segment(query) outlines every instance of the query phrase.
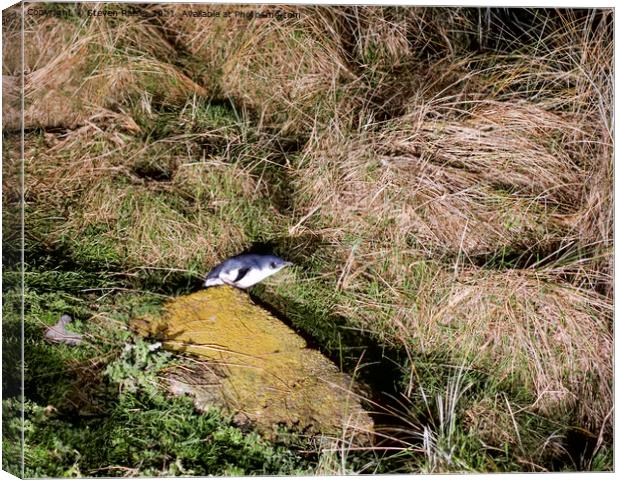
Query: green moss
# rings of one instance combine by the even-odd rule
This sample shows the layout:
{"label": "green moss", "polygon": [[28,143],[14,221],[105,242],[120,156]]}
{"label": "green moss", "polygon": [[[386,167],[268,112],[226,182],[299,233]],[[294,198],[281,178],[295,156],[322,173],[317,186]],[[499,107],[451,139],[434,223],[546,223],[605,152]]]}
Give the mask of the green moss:
{"label": "green moss", "polygon": [[44,407],[28,402],[26,406],[26,477],[97,476],[126,476],[128,472],[148,476],[179,475],[229,475],[234,473],[271,475],[303,473],[307,471],[302,459],[284,448],[270,445],[255,434],[246,434],[227,424],[227,419],[214,411],[201,414],[196,412],[189,399],[181,398],[167,400],[160,396],[144,398],[125,393],[120,396],[118,402],[111,405],[103,418],[68,418],[48,413]]}
{"label": "green moss", "polygon": [[22,477],[23,453],[21,440],[22,432],[22,402],[16,397],[4,398],[7,392],[4,391],[2,406],[2,448],[3,452],[2,459],[2,469],[18,477]]}

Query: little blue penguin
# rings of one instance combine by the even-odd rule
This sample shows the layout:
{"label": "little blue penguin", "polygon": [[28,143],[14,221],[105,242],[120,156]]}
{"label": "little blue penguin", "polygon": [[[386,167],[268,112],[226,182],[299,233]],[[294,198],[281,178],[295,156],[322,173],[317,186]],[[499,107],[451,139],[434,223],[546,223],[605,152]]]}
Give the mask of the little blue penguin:
{"label": "little blue penguin", "polygon": [[242,254],[230,258],[224,261],[211,270],[206,277],[204,286],[207,287],[227,284],[238,288],[245,289],[250,287],[270,276],[276,273],[283,268],[293,264],[274,255],[266,254]]}

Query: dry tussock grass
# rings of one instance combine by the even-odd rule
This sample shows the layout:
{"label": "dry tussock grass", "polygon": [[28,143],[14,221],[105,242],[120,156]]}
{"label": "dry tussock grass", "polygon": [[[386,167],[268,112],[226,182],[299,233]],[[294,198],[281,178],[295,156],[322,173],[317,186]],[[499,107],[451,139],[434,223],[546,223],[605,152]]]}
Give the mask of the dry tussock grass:
{"label": "dry tussock grass", "polygon": [[[348,295],[334,309],[385,341],[401,342],[414,357],[418,350],[449,351],[457,359],[466,351],[474,365],[490,367],[498,378],[512,379],[528,388],[536,399],[530,410],[547,414],[575,412],[592,432],[611,431],[606,419],[613,405],[611,389],[611,238],[611,168],[609,46],[600,42],[611,31],[587,31],[591,24],[575,21],[562,23],[553,42],[539,41],[548,51],[524,52],[511,59],[497,55],[492,57],[498,66],[470,71],[462,80],[438,91],[431,85],[401,111],[407,112],[379,123],[371,116],[352,133],[334,121],[331,129],[314,133],[307,145],[294,181],[298,195],[296,207],[303,228],[323,234],[336,249],[343,266],[326,274]],[[504,252],[517,252],[524,258],[531,254],[537,261],[526,268],[493,273],[470,264]],[[419,282],[417,265],[424,257],[438,260]],[[368,288],[374,281],[383,286],[381,298]],[[347,238],[352,235],[360,240],[353,248]],[[451,68],[461,68],[458,58]]]}
{"label": "dry tussock grass", "polygon": [[25,189],[28,199],[58,208],[65,200],[70,200],[103,180],[128,171],[128,167],[123,163],[131,150],[131,144],[128,132],[135,131],[138,127],[130,117],[106,111],[101,111],[92,116],[108,122],[106,131],[92,122],[64,135],[57,133],[48,133],[42,139],[32,132],[26,139],[25,166],[26,171],[25,182]]}
{"label": "dry tussock grass", "polygon": [[3,10],[3,14],[2,37],[3,41],[2,56],[2,74],[9,76],[18,75],[22,72],[21,51],[21,38],[22,34],[21,27],[21,9],[22,7],[19,3]]}
{"label": "dry tussock grass", "polygon": [[178,269],[195,263],[199,264],[212,262],[218,258],[214,247],[217,243],[207,217],[202,221],[191,218],[167,204],[164,197],[154,188],[118,186],[108,181],[99,183],[85,192],[79,201],[86,202],[90,205],[88,210],[79,213],[67,221],[59,233],[74,232],[87,232],[90,227],[105,229],[98,237],[114,247],[117,256],[122,259],[124,267],[130,270],[140,268]]}
{"label": "dry tussock grass", "polygon": [[576,278],[579,282],[607,293],[611,300],[612,290],[613,187],[612,162],[613,139],[612,134],[613,95],[612,75],[613,49],[613,21],[611,11],[605,10],[582,12],[568,10],[558,12],[551,29],[536,42],[516,55],[498,55],[489,57],[485,63],[483,83],[490,87],[493,95],[502,99],[538,98],[548,110],[568,113],[577,128],[565,129],[561,146],[583,173],[579,183],[574,186],[576,194],[576,218],[571,223],[573,236],[577,238],[580,247],[588,249],[591,260]]}
{"label": "dry tussock grass", "polygon": [[18,15],[21,8],[19,5],[7,8],[3,12],[2,39],[3,39],[2,58],[2,119],[4,132],[18,129],[21,125],[21,97],[20,93],[21,85],[21,77],[19,76],[22,70],[21,53],[21,20]]}
{"label": "dry tussock grass", "polygon": [[[122,220],[129,225],[125,231],[116,231],[114,240],[123,245],[122,257],[127,259],[130,266],[170,268],[189,265],[191,260],[202,263],[203,259],[211,260],[215,258],[214,245],[216,245],[214,232],[210,229],[208,223],[189,218],[167,204],[164,198],[154,193],[142,191],[126,197],[126,201],[118,205],[124,212]],[[117,218],[117,223],[122,219]]]}
{"label": "dry tussock grass", "polygon": [[514,195],[535,197],[540,202],[553,201],[568,208],[573,207],[576,200],[576,187],[582,182],[581,173],[569,155],[562,147],[566,134],[578,129],[569,119],[544,110],[537,106],[495,102],[488,102],[469,112],[464,120],[447,122],[437,121],[426,122],[420,126],[418,141],[395,141],[395,148],[411,153],[421,150],[420,157],[431,157],[433,163],[460,168],[475,175],[480,183],[504,188]]}
{"label": "dry tussock grass", "polygon": [[[494,380],[520,386],[530,392],[534,401],[526,407],[529,412],[552,416],[574,414],[584,422],[582,426],[597,434],[602,427],[608,433],[611,426],[603,422],[613,407],[612,380],[612,365],[613,337],[610,330],[611,308],[605,297],[588,290],[580,290],[567,283],[552,282],[539,278],[533,272],[516,270],[503,273],[468,268],[455,271],[430,267],[425,273],[426,278],[417,285],[413,297],[402,281],[392,281],[389,270],[401,269],[401,273],[416,274],[416,266],[412,258],[408,273],[402,261],[394,267],[380,271],[369,253],[359,252],[359,258],[347,273],[350,277],[340,285],[347,294],[335,309],[337,313],[348,318],[363,330],[375,332],[384,342],[402,346],[415,358],[420,355],[429,357],[446,352],[454,365],[464,362],[472,368],[492,372]],[[387,286],[381,298],[374,295],[360,279],[381,278]],[[397,259],[376,255],[388,265]]]}
{"label": "dry tussock grass", "polygon": [[3,139],[2,150],[2,198],[4,203],[7,207],[2,210],[7,213],[11,210],[8,205],[16,205],[21,198],[21,191],[19,179],[21,167],[20,156],[21,143],[20,139],[8,137]]}
{"label": "dry tussock grass", "polygon": [[400,239],[396,246],[403,248],[414,242],[429,255],[445,253],[473,256],[492,253],[503,249],[522,249],[533,245],[540,250],[564,237],[569,213],[574,213],[576,197],[583,173],[563,151],[555,154],[548,150],[560,144],[564,130],[573,128],[569,121],[536,107],[494,102],[476,109],[459,120],[436,120],[429,111],[405,116],[387,124],[381,130],[370,130],[351,137],[339,137],[331,131],[311,142],[304,153],[305,162],[297,177],[299,191],[308,198],[301,208],[300,215],[320,208],[345,229],[363,229],[364,221],[391,223],[390,229],[398,232]]}
{"label": "dry tussock grass", "polygon": [[[194,138],[167,139],[157,142],[136,141],[130,134],[139,129],[130,116],[100,112],[101,120],[106,113],[107,130],[91,122],[66,135],[48,134],[42,142],[27,141],[26,158],[26,198],[35,210],[42,208],[62,214],[62,219],[47,234],[46,242],[55,243],[64,237],[89,238],[88,230],[104,230],[97,236],[112,245],[126,267],[177,268],[191,264],[196,266],[214,264],[223,253],[232,254],[245,247],[247,233],[244,229],[246,210],[266,195],[265,186],[238,163],[230,163],[224,158],[202,162],[185,156],[195,154]],[[158,181],[141,174],[145,157],[153,164],[164,162],[171,175],[164,181]],[[239,210],[239,218],[234,220],[235,210]]]}
{"label": "dry tussock grass", "polygon": [[[313,127],[319,115],[321,121],[325,121],[325,113],[320,112],[322,102],[328,105],[328,113],[333,113],[333,99],[340,77],[350,74],[333,30],[327,31],[315,22],[314,9],[283,6],[218,6],[217,11],[250,13],[254,11],[264,13],[278,10],[287,13],[300,12],[303,19],[274,20],[262,18],[246,19],[234,16],[224,21],[220,18],[198,20],[184,18],[181,14],[187,7],[179,5],[166,7],[177,14],[166,18],[165,27],[178,43],[206,64],[206,74],[205,83],[213,83],[213,72],[217,70],[218,84],[223,95],[232,99],[240,105],[256,113],[261,122],[288,132],[301,132]],[[193,7],[202,11],[214,10],[212,6],[202,5]]]}
{"label": "dry tussock grass", "polygon": [[590,420],[594,428],[600,428],[600,420],[605,417],[613,405],[611,386],[612,371],[609,359],[612,355],[613,342],[607,317],[611,313],[603,298],[589,292],[556,283],[550,284],[518,271],[501,274],[473,272],[460,273],[458,280],[446,278],[444,286],[434,285],[441,293],[437,302],[437,292],[429,292],[412,324],[406,325],[406,331],[415,338],[420,328],[428,334],[421,344],[432,351],[448,344],[448,351],[471,352],[476,360],[493,367],[494,378],[514,378],[531,388],[536,398],[533,407],[542,412],[570,411],[578,406],[581,416]]}
{"label": "dry tussock grass", "polygon": [[193,81],[168,60],[175,56],[175,51],[155,28],[146,21],[130,19],[116,23],[98,18],[76,22],[52,18],[39,19],[28,17],[25,51],[26,62],[24,122],[27,128],[38,127],[62,127],[75,128],[83,124],[97,108],[108,108],[115,107],[129,98],[147,95],[148,99],[170,104],[183,103],[191,94],[206,95],[205,89]]}
{"label": "dry tussock grass", "polygon": [[[342,125],[367,121],[359,111],[381,116],[399,111],[404,107],[402,99],[419,96],[429,98],[462,81],[468,74],[463,62],[456,61],[454,44],[466,36],[460,32],[464,24],[472,28],[468,15],[461,9],[453,9],[447,13],[429,9],[408,8],[350,7],[337,8],[276,6],[225,6],[193,5],[192,10],[228,12],[233,16],[226,18],[195,18],[183,16],[188,7],[181,5],[169,5],[162,8],[169,13],[160,22],[169,41],[199,60],[202,66],[194,68],[202,84],[253,112],[260,122],[284,132],[302,134],[332,123],[335,118]],[[276,11],[298,13],[301,17],[282,20],[238,17],[235,13],[267,13]]]}

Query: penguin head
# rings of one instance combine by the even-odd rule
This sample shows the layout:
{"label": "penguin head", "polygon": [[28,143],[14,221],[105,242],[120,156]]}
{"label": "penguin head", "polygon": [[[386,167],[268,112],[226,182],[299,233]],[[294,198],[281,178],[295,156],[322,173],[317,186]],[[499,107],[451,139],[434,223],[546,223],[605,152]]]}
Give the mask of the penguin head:
{"label": "penguin head", "polygon": [[264,264],[262,265],[262,269],[267,271],[271,274],[275,273],[285,267],[293,265],[293,263],[284,260],[274,255],[267,255],[264,259]]}

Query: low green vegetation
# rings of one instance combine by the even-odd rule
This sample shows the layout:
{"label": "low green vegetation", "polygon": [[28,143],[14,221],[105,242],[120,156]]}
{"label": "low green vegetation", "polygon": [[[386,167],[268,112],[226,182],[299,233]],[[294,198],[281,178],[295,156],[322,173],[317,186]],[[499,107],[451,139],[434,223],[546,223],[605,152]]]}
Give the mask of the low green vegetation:
{"label": "low green vegetation", "polygon": [[[128,319],[157,309],[162,297],[136,291],[117,293],[95,288],[97,294],[70,294],[60,280],[54,292],[26,291],[25,342],[26,346],[25,395],[25,475],[29,477],[62,476],[196,475],[301,474],[310,468],[308,460],[288,447],[270,444],[254,433],[241,431],[215,409],[206,413],[197,413],[190,398],[169,398],[158,376],[168,367],[183,360],[130,333],[127,326]],[[62,313],[68,313],[75,319],[71,326],[72,330],[87,333],[84,343],[76,347],[50,344],[41,338],[45,326],[54,324]],[[20,403],[16,396],[4,399],[6,440],[19,438]],[[10,334],[19,317],[5,318],[5,333]],[[9,460],[18,450],[8,442],[4,458]],[[9,291],[5,293],[5,302],[17,302],[17,296]],[[16,465],[4,464],[7,469],[15,471]],[[19,381],[10,377],[6,382]]]}

